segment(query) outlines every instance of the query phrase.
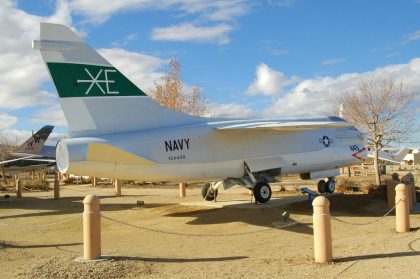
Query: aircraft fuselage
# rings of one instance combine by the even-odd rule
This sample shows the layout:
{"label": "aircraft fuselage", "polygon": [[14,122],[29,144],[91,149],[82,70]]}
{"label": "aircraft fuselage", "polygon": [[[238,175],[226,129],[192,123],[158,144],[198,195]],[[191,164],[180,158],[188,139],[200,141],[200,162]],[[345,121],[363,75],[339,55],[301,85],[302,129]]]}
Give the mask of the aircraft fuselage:
{"label": "aircraft fuselage", "polygon": [[[357,130],[350,128],[326,128],[322,129],[284,132],[252,130],[239,132],[234,130],[225,131],[217,130],[208,125],[195,125],[188,127],[179,127],[163,128],[138,132],[104,135],[93,138],[85,138],[91,142],[97,140],[156,163],[151,165],[144,165],[133,163],[128,160],[115,160],[108,162],[93,161],[78,159],[76,155],[71,158],[66,170],[70,173],[132,180],[155,181],[191,182],[196,181],[216,181],[228,178],[241,178],[244,174],[244,162],[255,163],[256,168],[263,163],[263,169],[277,168],[281,168],[281,174],[304,173],[337,168],[361,161],[356,157],[364,157],[363,136]],[[57,162],[67,155],[57,150]],[[357,156],[351,156],[358,152]]]}

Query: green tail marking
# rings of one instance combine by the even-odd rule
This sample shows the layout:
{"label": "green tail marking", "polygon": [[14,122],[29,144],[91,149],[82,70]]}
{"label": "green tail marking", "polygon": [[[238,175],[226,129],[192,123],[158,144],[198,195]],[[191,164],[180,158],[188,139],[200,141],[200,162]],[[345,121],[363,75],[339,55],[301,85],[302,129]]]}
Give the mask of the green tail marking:
{"label": "green tail marking", "polygon": [[72,97],[123,96],[146,96],[146,94],[135,85],[120,72],[116,68],[107,66],[101,66],[81,64],[61,63],[46,63],[59,95],[61,98]]}

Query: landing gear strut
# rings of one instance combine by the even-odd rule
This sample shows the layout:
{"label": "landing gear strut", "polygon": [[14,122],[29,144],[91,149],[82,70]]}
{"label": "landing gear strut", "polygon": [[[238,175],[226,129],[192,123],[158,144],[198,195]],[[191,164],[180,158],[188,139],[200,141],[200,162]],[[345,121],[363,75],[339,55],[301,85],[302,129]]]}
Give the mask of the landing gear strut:
{"label": "landing gear strut", "polygon": [[206,183],[202,188],[202,189],[201,193],[203,198],[207,201],[212,201],[216,199],[218,194],[218,189],[213,189],[213,187],[211,187],[210,183]]}
{"label": "landing gear strut", "polygon": [[258,181],[250,170],[247,164],[245,163],[244,162],[244,167],[245,171],[248,175],[253,185],[252,189],[256,202],[263,203],[265,203],[269,201],[271,197],[272,193],[272,192],[271,188],[267,182],[263,181]]}

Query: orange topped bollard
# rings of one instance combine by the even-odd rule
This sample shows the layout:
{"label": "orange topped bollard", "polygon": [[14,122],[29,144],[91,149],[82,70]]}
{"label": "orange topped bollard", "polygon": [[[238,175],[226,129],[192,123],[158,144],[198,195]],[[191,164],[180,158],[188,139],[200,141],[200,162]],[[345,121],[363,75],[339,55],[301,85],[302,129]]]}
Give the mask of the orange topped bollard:
{"label": "orange topped bollard", "polygon": [[396,197],[395,195],[396,213],[396,231],[402,233],[410,231],[409,209],[410,197],[409,199],[408,192],[409,188],[406,184],[400,183],[395,187]]}
{"label": "orange topped bollard", "polygon": [[84,205],[83,220],[83,227],[84,249],[84,260],[96,260],[101,258],[101,226],[100,199],[95,195],[87,195],[83,201]]}
{"label": "orange topped bollard", "polygon": [[313,219],[314,241],[314,248],[315,262],[320,263],[328,263],[332,261],[332,247],[331,224],[331,219],[329,209],[330,203],[328,199],[322,196],[317,196],[312,203],[313,207]]}

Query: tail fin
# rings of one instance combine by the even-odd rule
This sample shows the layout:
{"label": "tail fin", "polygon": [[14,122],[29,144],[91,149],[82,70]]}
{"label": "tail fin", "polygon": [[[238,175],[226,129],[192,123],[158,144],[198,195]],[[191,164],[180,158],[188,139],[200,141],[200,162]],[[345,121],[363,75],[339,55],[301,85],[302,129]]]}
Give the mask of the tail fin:
{"label": "tail fin", "polygon": [[394,155],[394,159],[399,162],[403,160],[405,156],[409,153],[410,149],[408,148],[402,147],[404,148],[402,148]]}
{"label": "tail fin", "polygon": [[68,27],[62,25],[46,23],[41,23],[41,30],[40,41],[33,41],[33,48],[40,50],[43,58],[59,96],[61,105],[69,126],[71,136],[86,136],[117,132],[122,132],[185,124],[191,124],[203,121],[201,118],[193,117],[162,107],[156,103],[86,43]]}
{"label": "tail fin", "polygon": [[15,153],[36,154],[40,154],[41,150],[54,127],[55,126],[50,126],[48,125],[43,127],[22,144],[13,151]]}

